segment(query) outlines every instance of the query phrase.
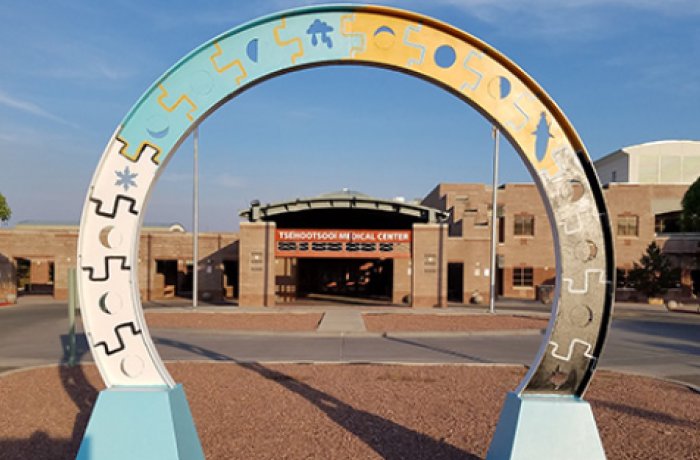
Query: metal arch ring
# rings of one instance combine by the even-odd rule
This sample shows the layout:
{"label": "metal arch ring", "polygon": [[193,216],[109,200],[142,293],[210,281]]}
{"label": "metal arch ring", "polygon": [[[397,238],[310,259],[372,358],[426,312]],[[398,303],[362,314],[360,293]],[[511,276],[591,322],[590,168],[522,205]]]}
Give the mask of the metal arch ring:
{"label": "metal arch ring", "polygon": [[[107,386],[174,385],[149,336],[140,302],[137,271],[139,238],[144,210],[151,190],[171,154],[193,128],[223,103],[245,88],[279,74],[313,66],[347,64],[377,66],[411,74],[442,86],[477,109],[504,133],[519,152],[537,184],[549,216],[555,244],[557,282],[552,317],[538,356],[519,388],[520,392],[583,395],[602,349],[611,316],[614,268],[611,233],[602,191],[582,143],[563,113],[531,77],[495,49],[466,33],[425,16],[389,8],[370,6],[333,5],[296,9],[265,17],[233,29],[196,48],[156,81],[121,122],[104,151],[84,202],[78,250],[79,290],[86,332],[93,356]],[[448,50],[449,59],[438,59],[437,49]],[[309,26],[315,23],[325,26],[316,32]],[[581,188],[581,193],[571,193],[574,186]],[[115,236],[103,238],[107,231]]]}

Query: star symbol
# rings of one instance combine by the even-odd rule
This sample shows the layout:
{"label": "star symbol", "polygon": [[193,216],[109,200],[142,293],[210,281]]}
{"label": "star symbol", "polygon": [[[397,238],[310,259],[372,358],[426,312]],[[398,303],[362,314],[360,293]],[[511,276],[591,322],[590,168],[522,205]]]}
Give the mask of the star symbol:
{"label": "star symbol", "polygon": [[139,175],[136,173],[131,173],[129,166],[126,166],[123,172],[115,171],[116,175],[117,175],[118,179],[114,184],[118,186],[123,186],[125,191],[128,191],[129,187],[137,187],[137,183],[133,179]]}

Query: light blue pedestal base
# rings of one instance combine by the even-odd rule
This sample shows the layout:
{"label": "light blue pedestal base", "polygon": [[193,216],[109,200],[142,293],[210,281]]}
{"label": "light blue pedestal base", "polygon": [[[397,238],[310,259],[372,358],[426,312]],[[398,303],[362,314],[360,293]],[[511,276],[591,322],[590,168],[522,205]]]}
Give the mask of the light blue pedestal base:
{"label": "light blue pedestal base", "polygon": [[173,388],[162,387],[114,388],[101,391],[91,416],[76,460],[199,460],[203,460],[204,456],[184,392],[180,384]]}
{"label": "light blue pedestal base", "polygon": [[546,460],[550,459],[585,460],[602,460],[606,458],[594,418],[589,404],[577,397],[557,396],[521,396],[511,392],[507,396],[496,430],[487,455],[487,460]]}

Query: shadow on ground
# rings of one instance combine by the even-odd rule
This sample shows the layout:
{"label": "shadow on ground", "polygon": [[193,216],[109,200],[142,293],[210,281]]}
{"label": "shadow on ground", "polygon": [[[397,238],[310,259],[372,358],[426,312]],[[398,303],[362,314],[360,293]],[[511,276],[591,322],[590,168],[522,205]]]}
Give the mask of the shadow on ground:
{"label": "shadow on ground", "polygon": [[472,362],[486,364],[491,364],[494,362],[474,355],[470,355],[446,349],[441,347],[437,347],[422,343],[412,340],[390,336],[385,333],[382,337],[386,340],[408,345],[427,350],[468,360]]}
{"label": "shadow on ground", "polygon": [[[369,412],[354,407],[332,396],[290,376],[257,363],[240,362],[229,356],[198,346],[170,339],[155,338],[155,344],[185,350],[213,361],[230,361],[273,382],[302,397],[325,413],[327,417],[359,439],[384,459],[422,458],[459,459],[476,460],[481,458],[442,441],[426,435]],[[75,458],[99,391],[91,384],[80,365],[69,367],[67,353],[58,369],[64,390],[78,408],[70,439],[52,439],[46,432],[36,431],[29,439],[0,439],[0,460],[39,460]],[[83,335],[78,341],[76,362],[80,363],[89,350]],[[68,336],[61,336],[62,348],[67,351]]]}
{"label": "shadow on ground", "polygon": [[662,321],[617,319],[613,323],[612,328],[637,333],[651,335],[655,337],[676,340],[683,340],[697,343],[700,332],[700,325],[695,323],[675,323],[671,324]]}
{"label": "shadow on ground", "polygon": [[651,420],[655,422],[682,427],[692,428],[696,427],[695,423],[689,420],[675,417],[671,415],[660,412],[632,406],[622,403],[594,398],[596,399],[589,399],[589,402],[599,408],[606,408],[619,413],[624,414],[643,419]]}
{"label": "shadow on ground", "polygon": [[[64,390],[76,406],[78,411],[73,427],[73,431],[71,437],[71,446],[74,450],[73,457],[76,455],[84,432],[86,428],[91,413],[98,395],[98,390],[90,383],[85,374],[82,365],[69,366],[69,339],[68,335],[62,335],[61,340],[62,348],[64,351],[62,362],[58,369]],[[89,353],[89,347],[86,338],[84,334],[79,334],[76,338],[76,349],[74,362],[78,364],[83,362],[83,358]]]}
{"label": "shadow on ground", "polygon": [[459,459],[475,460],[481,458],[451,445],[366,411],[358,409],[334,397],[288,375],[271,369],[260,364],[240,362],[229,356],[197,346],[170,339],[155,338],[155,343],[159,345],[178,348],[215,361],[233,361],[242,367],[280,385],[304,398],[322,411],[332,420],[341,427],[354,435],[384,459],[422,458]]}
{"label": "shadow on ground", "polygon": [[68,335],[60,336],[61,346],[64,353],[57,369],[65,392],[77,407],[77,412],[70,439],[52,438],[45,431],[36,431],[27,439],[0,439],[0,460],[42,460],[73,459],[77,454],[87,424],[99,391],[89,382],[80,363],[89,350],[84,334],[77,334],[76,339],[76,352],[75,356],[77,365],[73,366],[68,366]]}
{"label": "shadow on ground", "polygon": [[0,459],[5,460],[45,460],[68,459],[75,458],[77,451],[72,441],[67,439],[53,439],[46,433],[42,431],[36,431],[29,439],[0,439]]}

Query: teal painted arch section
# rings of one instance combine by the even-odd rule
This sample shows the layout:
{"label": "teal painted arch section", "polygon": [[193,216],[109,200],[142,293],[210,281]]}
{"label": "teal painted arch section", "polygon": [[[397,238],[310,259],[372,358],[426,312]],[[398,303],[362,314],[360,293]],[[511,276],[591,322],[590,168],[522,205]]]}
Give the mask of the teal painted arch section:
{"label": "teal painted arch section", "polygon": [[[264,16],[226,31],[194,49],[176,63],[145,91],[121,122],[118,137],[127,144],[123,151],[127,157],[137,158],[144,143],[156,146],[162,163],[196,125],[238,93],[279,74],[314,66],[336,64],[376,66],[410,74],[442,87],[465,101],[496,125],[500,125],[503,133],[518,149],[518,143],[511,138],[508,127],[501,125],[500,120],[471,99],[469,92],[458,92],[441,81],[419,71],[410,71],[403,67],[351,58],[361,39],[357,34],[342,34],[342,17],[355,12],[391,16],[414,21],[418,27],[424,23],[463,40],[467,37],[470,44],[497,61],[523,81],[534,94],[540,97],[564,128],[578,150],[583,150],[583,145],[557,105],[528,74],[485,42],[445,23],[404,10],[369,5],[333,4],[296,8]],[[310,46],[307,39],[308,15],[334,26],[334,30],[329,33],[333,47]],[[217,72],[212,70],[211,56],[216,52],[215,43],[220,45],[222,53],[216,60],[221,68],[231,66],[221,73],[227,75],[223,78],[216,78]],[[299,38],[304,49],[304,54],[295,59],[295,38]],[[253,40],[257,41],[256,62],[248,54],[248,48]],[[168,93],[161,101],[168,107],[179,106],[166,114],[157,100],[165,95],[162,88]],[[275,41],[276,28],[280,41],[289,43],[281,49]],[[188,99],[180,99],[185,94]]]}
{"label": "teal painted arch section", "polygon": [[[350,53],[355,39],[343,36],[338,26],[329,34],[334,46],[305,47],[300,37],[306,38],[308,23],[307,13],[314,13],[314,17],[327,23],[340,24],[342,15],[348,14],[348,5],[303,8],[275,14],[261,18],[227,31],[195,49],[164,73],[144,94],[125,117],[118,135],[127,145],[125,154],[135,159],[138,154],[137,150],[145,141],[157,147],[163,157],[169,156],[181,140],[199,121],[239,92],[263,79],[297,68],[344,60]],[[276,42],[276,38],[289,45],[280,48]],[[250,46],[257,46],[256,54],[252,55]],[[299,51],[300,43],[304,53],[300,56],[295,56]],[[172,112],[164,111],[163,105],[172,108]],[[212,61],[223,71],[218,72]],[[217,57],[217,45],[221,52]]]}

